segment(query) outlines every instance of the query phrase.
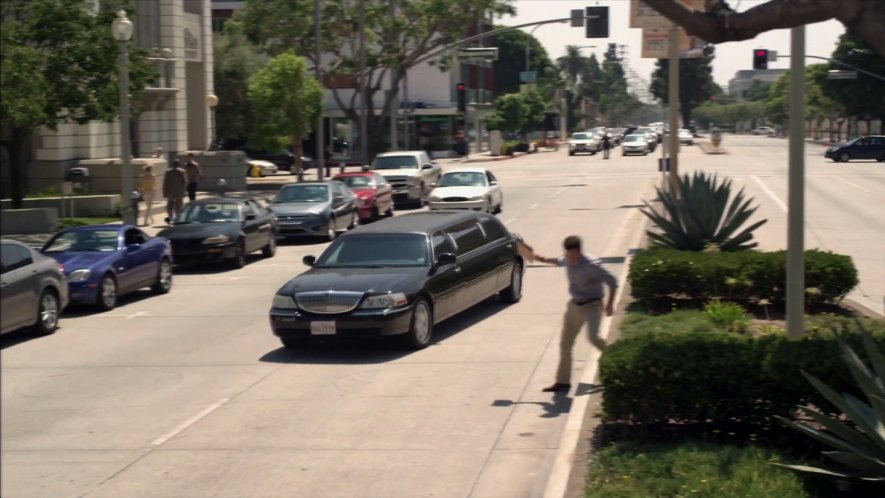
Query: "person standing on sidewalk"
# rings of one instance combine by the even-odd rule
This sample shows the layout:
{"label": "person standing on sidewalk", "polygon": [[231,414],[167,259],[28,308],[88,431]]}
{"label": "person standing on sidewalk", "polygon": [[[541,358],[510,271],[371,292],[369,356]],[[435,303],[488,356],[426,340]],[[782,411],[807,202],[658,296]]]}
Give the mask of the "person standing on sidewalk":
{"label": "person standing on sidewalk", "polygon": [[136,189],[139,193],[142,200],[145,204],[145,210],[143,224],[149,226],[154,223],[151,211],[157,188],[156,179],[154,174],[152,165],[144,165],[143,171],[139,176],[137,180],[137,187]]}
{"label": "person standing on sidewalk", "polygon": [[185,170],[187,178],[187,186],[186,188],[189,201],[194,201],[196,198],[196,192],[198,183],[202,178],[202,172],[199,164],[195,161],[193,153],[187,153],[187,161],[185,165]]}
{"label": "person standing on sidewalk", "polygon": [[[569,284],[570,299],[567,303],[560,338],[560,356],[555,383],[543,389],[544,392],[564,392],[569,390],[571,386],[570,380],[572,367],[572,351],[575,340],[586,322],[590,341],[600,352],[606,348],[606,342],[598,335],[603,314],[612,316],[615,292],[618,287],[617,279],[597,261],[583,253],[581,249],[581,240],[578,236],[570,235],[564,239],[563,246],[566,254],[557,258],[548,258],[536,254],[534,258],[539,261],[565,267]],[[603,283],[609,287],[608,299],[603,307],[604,294]]]}
{"label": "person standing on sidewalk", "polygon": [[167,201],[166,209],[167,213],[165,220],[168,224],[174,219],[181,210],[186,191],[187,183],[186,173],[179,166],[179,160],[174,160],[171,168],[166,171],[163,183],[163,194]]}

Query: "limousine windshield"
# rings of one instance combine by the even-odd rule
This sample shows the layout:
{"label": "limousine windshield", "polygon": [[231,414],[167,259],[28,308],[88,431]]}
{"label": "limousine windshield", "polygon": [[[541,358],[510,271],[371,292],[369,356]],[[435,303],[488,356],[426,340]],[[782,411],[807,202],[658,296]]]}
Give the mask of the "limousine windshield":
{"label": "limousine windshield", "polygon": [[365,234],[363,235],[351,235],[340,238],[324,252],[314,266],[316,268],[348,268],[405,267],[424,267],[429,265],[428,248],[425,236],[417,234]]}

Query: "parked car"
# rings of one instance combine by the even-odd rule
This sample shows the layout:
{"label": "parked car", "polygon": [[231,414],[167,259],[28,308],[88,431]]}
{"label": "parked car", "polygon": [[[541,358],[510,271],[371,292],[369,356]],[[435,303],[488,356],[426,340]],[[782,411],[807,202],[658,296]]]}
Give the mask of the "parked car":
{"label": "parked car", "polygon": [[276,249],[277,224],[273,211],[259,205],[252,199],[220,197],[198,200],[188,203],[182,211],[172,222],[171,226],[160,231],[157,235],[170,239],[174,263],[226,262],[236,269],[246,265],[246,256],[251,253],[260,250],[265,257],[274,257]]}
{"label": "parked car", "polygon": [[169,241],[162,236],[152,237],[133,225],[109,225],[95,225],[71,228],[59,232],[46,243],[41,250],[44,255],[52,257],[64,266],[71,304],[93,305],[103,312],[115,308],[119,297],[149,286],[156,295],[170,292],[172,285],[172,249]]}
{"label": "parked car", "polygon": [[645,135],[647,147],[649,152],[655,152],[656,147],[660,140],[660,136],[653,129],[646,127],[640,127],[633,133]]}
{"label": "parked car", "polygon": [[681,144],[689,145],[693,145],[693,134],[689,130],[685,129],[680,129],[678,132],[678,138]]}
{"label": "parked car", "polygon": [[622,143],[622,155],[637,154],[647,155],[649,151],[649,147],[647,142],[648,136],[643,133],[641,134],[632,134],[625,137]]}
{"label": "parked car", "polygon": [[885,162],[885,136],[881,135],[870,135],[860,137],[845,143],[836,145],[829,148],[825,151],[825,157],[833,160],[833,162],[847,162],[853,159],[874,159],[880,162]]}
{"label": "parked car", "polygon": [[770,136],[775,134],[777,132],[773,128],[765,126],[754,128],[751,133],[754,135],[759,135]]}
{"label": "parked car", "polygon": [[390,217],[394,215],[393,188],[384,177],[376,172],[368,171],[342,173],[333,177],[333,180],[341,182],[349,188],[354,194],[358,212],[358,216],[361,221],[376,221],[383,216]]}
{"label": "parked car", "polygon": [[278,171],[278,166],[271,162],[264,160],[252,159],[250,158],[247,162],[248,165],[247,170],[247,177],[253,177],[253,170],[257,170],[257,177],[264,177],[270,175],[276,175]]}
{"label": "parked car", "polygon": [[317,258],[305,255],[304,261],[311,269],[287,282],[275,295],[269,312],[271,328],[286,348],[296,348],[313,336],[336,337],[361,337],[402,335],[408,345],[416,350],[431,344],[434,325],[481,302],[497,292],[506,302],[515,303],[521,299],[524,262],[517,252],[518,236],[510,233],[497,218],[484,213],[439,211],[406,214],[361,227],[340,237]]}
{"label": "parked car", "polygon": [[448,209],[466,209],[496,214],[502,212],[503,202],[503,191],[497,179],[491,171],[485,168],[460,168],[445,172],[431,191],[428,200],[428,206],[430,210]]}
{"label": "parked car", "polygon": [[295,160],[294,155],[290,152],[285,150],[273,152],[253,148],[244,145],[234,149],[244,152],[249,160],[256,160],[267,161],[274,164],[280,170],[292,171]]}
{"label": "parked car", "polygon": [[52,258],[43,255],[24,244],[16,241],[2,239],[0,243],[0,318],[0,334],[6,334],[30,326],[34,333],[41,335],[51,334],[57,329],[61,312],[67,306],[69,297],[67,280],[62,265]]}
{"label": "parked car", "polygon": [[358,218],[356,195],[344,184],[338,181],[308,181],[283,186],[271,202],[271,207],[276,216],[279,237],[319,236],[331,241],[335,239],[339,232],[354,228]]}
{"label": "parked car", "polygon": [[437,182],[442,173],[442,169],[436,162],[431,160],[426,151],[398,151],[379,154],[372,162],[370,169],[382,175],[391,185],[394,190],[394,202],[401,202],[423,204],[432,183]]}
{"label": "parked car", "polygon": [[568,141],[568,152],[571,157],[578,153],[590,153],[591,155],[596,154],[600,148],[600,142],[592,132],[576,132],[578,133],[573,133]]}

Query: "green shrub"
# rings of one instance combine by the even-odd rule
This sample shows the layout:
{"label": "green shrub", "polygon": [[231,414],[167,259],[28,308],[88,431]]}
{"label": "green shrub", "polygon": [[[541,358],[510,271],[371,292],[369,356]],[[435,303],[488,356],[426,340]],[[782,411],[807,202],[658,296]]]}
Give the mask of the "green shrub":
{"label": "green shrub", "polygon": [[[799,373],[802,369],[838,391],[860,395],[856,385],[840,360],[838,342],[833,331],[813,332],[798,340],[789,339],[782,333],[767,334],[756,338],[735,334],[686,331],[639,334],[617,341],[607,349],[600,359],[600,376],[604,387],[603,410],[610,419],[645,423],[674,420],[698,421],[769,417],[773,415],[789,416],[798,405],[828,406],[824,399]],[[852,327],[841,332],[847,344],[858,347],[861,340],[856,328]],[[880,327],[872,332],[873,339],[880,347],[885,346],[885,333]]]}
{"label": "green shrub", "polygon": [[750,323],[750,317],[740,305],[734,303],[715,300],[707,303],[705,307],[705,313],[715,325],[724,328],[729,331],[743,333],[747,331]]}
{"label": "green shrub", "polygon": [[[669,249],[652,249],[638,252],[634,257],[628,275],[633,297],[640,300],[647,300],[675,297],[704,300],[718,298],[745,299],[767,299],[772,302],[781,302],[785,299],[786,276],[786,255],[784,251],[768,252],[744,251],[725,253],[681,251]],[[857,271],[850,256],[836,254],[828,251],[808,250],[805,254],[806,267],[805,280],[808,303],[813,304],[839,301],[858,284]]]}

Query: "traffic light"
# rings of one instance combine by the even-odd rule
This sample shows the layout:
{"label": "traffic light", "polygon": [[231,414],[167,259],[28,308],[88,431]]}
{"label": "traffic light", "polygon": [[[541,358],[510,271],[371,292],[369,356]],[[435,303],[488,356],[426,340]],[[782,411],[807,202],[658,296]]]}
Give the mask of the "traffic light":
{"label": "traffic light", "polygon": [[467,113],[467,106],[466,85],[463,83],[458,83],[456,87],[457,91],[457,111],[460,113]]}
{"label": "traffic light", "polygon": [[609,7],[604,7],[585,7],[586,17],[593,17],[586,19],[585,28],[585,38],[609,38]]}
{"label": "traffic light", "polygon": [[758,70],[759,69],[768,69],[768,49],[754,49],[753,54],[753,68]]}

